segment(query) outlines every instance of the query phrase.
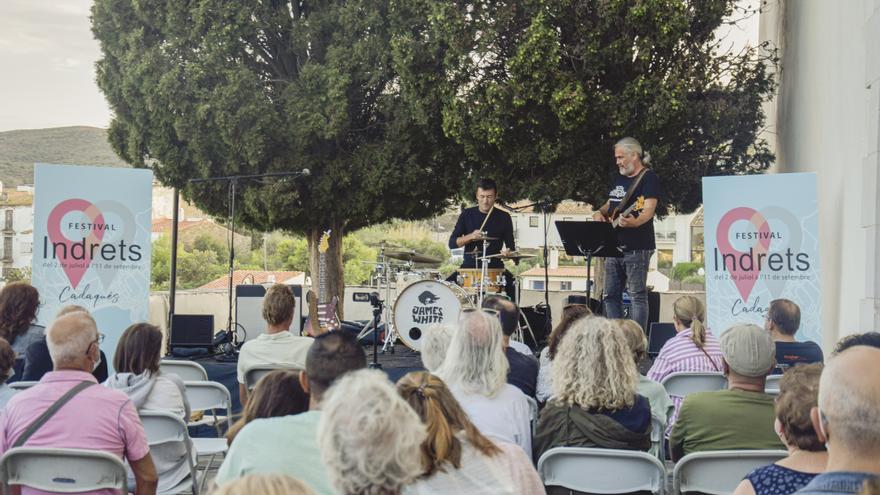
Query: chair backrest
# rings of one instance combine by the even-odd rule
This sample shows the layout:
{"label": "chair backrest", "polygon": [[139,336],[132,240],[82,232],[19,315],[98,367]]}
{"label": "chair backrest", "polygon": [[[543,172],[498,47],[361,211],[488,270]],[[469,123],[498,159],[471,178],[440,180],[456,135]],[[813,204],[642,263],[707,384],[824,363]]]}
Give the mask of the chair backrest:
{"label": "chair backrest", "polygon": [[38,490],[63,493],[70,493],[106,489],[127,490],[127,478],[126,469],[122,461],[114,455],[106,452],[75,449],[18,447],[11,449],[0,458],[0,481],[7,485],[24,485]]}
{"label": "chair backrest", "polygon": [[10,389],[17,390],[24,390],[30,388],[40,382],[36,381],[19,381],[17,382],[9,383],[8,385]]}
{"label": "chair backrest", "polygon": [[765,392],[769,394],[779,395],[780,381],[783,375],[779,374],[777,375],[771,375],[767,376],[765,386]]}
{"label": "chair backrest", "polygon": [[226,409],[229,414],[231,407],[231,398],[229,390],[223,385],[217,382],[203,381],[184,381],[185,387],[186,395],[192,411],[198,411],[214,409]]}
{"label": "chair backrest", "polygon": [[666,376],[661,383],[664,387],[670,396],[683,397],[695,392],[702,392],[722,390],[727,387],[727,381],[722,373],[714,372],[677,372]]}
{"label": "chair backrest", "polygon": [[176,360],[164,359],[160,361],[160,371],[163,373],[176,374],[184,381],[208,381],[208,375],[204,367],[195,362],[182,360]]}
{"label": "chair backrest", "polygon": [[691,492],[698,492],[713,495],[724,495],[732,493],[743,478],[752,470],[759,467],[774,463],[788,455],[788,451],[780,450],[729,450],[692,453],[679,460],[673,471],[673,485],[675,494]]}
{"label": "chair backrest", "polygon": [[186,425],[181,418],[169,412],[155,411],[140,411],[139,415],[145,430],[147,441],[151,448],[155,446],[172,442],[178,442],[183,444],[186,450],[187,463],[190,469],[190,477],[193,495],[198,495],[198,487],[196,467],[193,461],[192,446]]}
{"label": "chair backrest", "polygon": [[666,473],[663,463],[656,457],[644,452],[611,449],[568,447],[557,447],[544,452],[539,459],[537,469],[544,484],[548,486],[559,486],[570,490],[601,494],[629,493],[639,491],[649,491],[656,494],[663,494],[666,477]]}
{"label": "chair backrest", "polygon": [[274,365],[259,365],[248,368],[245,372],[245,381],[247,388],[249,391],[253,390],[259,380],[266,375],[272,372],[280,369],[283,370],[289,370],[298,372],[302,370],[294,368]]}

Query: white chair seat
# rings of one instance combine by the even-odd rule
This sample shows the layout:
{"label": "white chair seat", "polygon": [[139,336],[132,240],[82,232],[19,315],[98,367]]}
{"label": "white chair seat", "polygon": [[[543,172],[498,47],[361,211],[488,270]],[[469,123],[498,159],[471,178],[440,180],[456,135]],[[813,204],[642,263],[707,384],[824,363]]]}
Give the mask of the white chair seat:
{"label": "white chair seat", "polygon": [[196,451],[197,455],[214,455],[224,453],[228,450],[227,442],[225,438],[192,438],[193,445]]}

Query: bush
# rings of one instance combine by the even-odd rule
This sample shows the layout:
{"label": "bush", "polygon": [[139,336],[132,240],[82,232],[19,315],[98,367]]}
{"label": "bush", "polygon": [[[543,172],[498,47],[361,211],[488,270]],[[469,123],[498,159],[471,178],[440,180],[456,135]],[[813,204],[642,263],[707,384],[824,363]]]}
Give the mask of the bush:
{"label": "bush", "polygon": [[698,271],[702,266],[702,263],[696,262],[683,262],[677,264],[673,267],[671,275],[672,279],[682,281],[689,276],[696,275]]}
{"label": "bush", "polygon": [[683,284],[701,285],[705,285],[705,277],[698,275],[690,275],[692,276],[685,277],[682,281]]}

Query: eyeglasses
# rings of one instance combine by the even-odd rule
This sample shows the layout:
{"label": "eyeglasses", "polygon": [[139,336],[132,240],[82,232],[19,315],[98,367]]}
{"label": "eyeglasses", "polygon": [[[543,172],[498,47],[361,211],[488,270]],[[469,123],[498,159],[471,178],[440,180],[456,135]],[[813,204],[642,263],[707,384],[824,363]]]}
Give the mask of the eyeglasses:
{"label": "eyeglasses", "polygon": [[91,343],[95,343],[99,344],[103,342],[105,337],[106,336],[102,333],[99,332],[98,331],[96,339]]}

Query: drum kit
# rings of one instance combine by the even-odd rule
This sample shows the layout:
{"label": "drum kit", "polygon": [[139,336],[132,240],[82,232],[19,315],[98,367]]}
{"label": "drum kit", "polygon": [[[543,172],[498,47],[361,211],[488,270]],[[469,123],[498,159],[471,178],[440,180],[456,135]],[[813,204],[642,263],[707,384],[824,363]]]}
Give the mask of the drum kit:
{"label": "drum kit", "polygon": [[[463,308],[478,307],[489,293],[504,296],[506,284],[503,268],[488,268],[489,262],[494,259],[517,261],[535,256],[516,252],[507,252],[491,255],[486,254],[487,243],[494,238],[483,236],[482,256],[477,258],[481,268],[469,269],[460,268],[454,282],[442,280],[439,271],[424,266],[441,264],[443,260],[385,242],[375,245],[381,249],[371,281],[384,295],[384,320],[386,330],[381,352],[393,351],[393,344],[398,337],[402,343],[414,351],[421,351],[423,337],[432,325],[455,324]],[[378,322],[372,321],[362,329],[359,338],[364,338]],[[514,280],[514,293],[519,297],[518,280]]]}

